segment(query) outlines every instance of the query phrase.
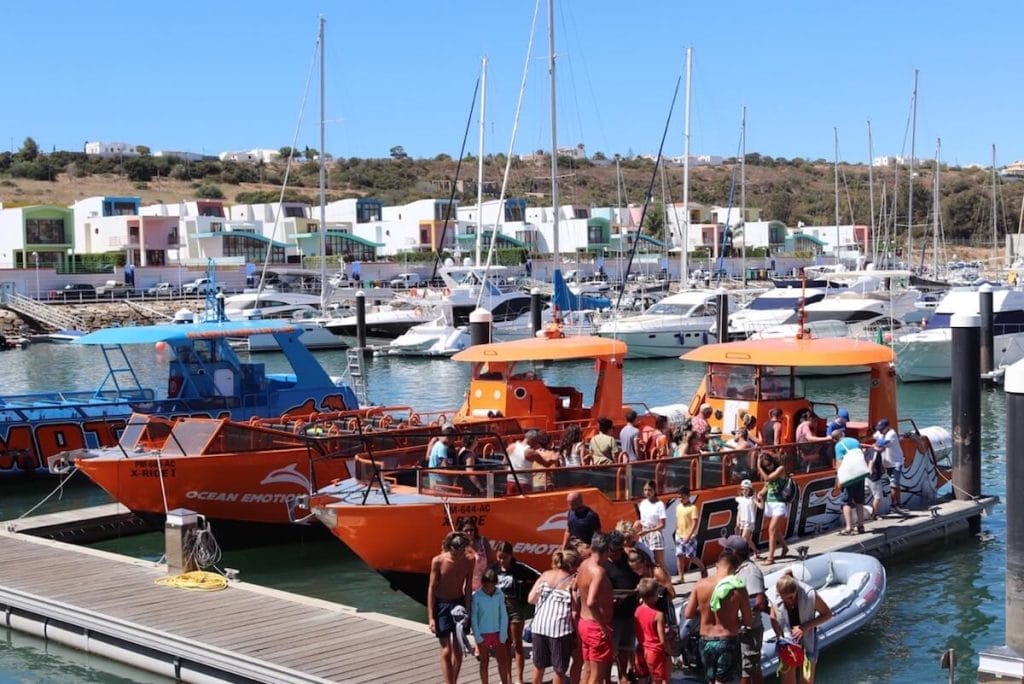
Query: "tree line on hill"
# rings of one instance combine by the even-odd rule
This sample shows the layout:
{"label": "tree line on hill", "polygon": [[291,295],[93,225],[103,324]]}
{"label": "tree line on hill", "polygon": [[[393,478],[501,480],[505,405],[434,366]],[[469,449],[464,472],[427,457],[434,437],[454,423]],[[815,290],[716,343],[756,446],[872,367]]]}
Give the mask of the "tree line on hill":
{"label": "tree line on hill", "polygon": [[[275,202],[281,191],[264,187],[282,185],[289,153],[293,155],[286,200],[315,204],[319,170],[317,149],[282,147],[278,160],[253,164],[213,159],[191,161],[173,156],[153,156],[141,145],[138,157],[102,157],[67,151],[41,152],[33,138],[27,138],[17,152],[0,152],[0,176],[54,181],[61,175],[72,178],[106,174],[124,176],[142,189],[153,179],[169,178],[192,183],[196,197],[222,198],[229,194],[238,203]],[[787,159],[752,153],[746,156],[746,206],[760,208],[762,219],[780,221],[788,225],[831,225],[836,222],[832,164],[826,160]],[[445,153],[429,159],[413,159],[397,144],[386,158],[328,158],[328,201],[346,197],[373,196],[390,206],[421,199],[447,197],[454,185],[457,162]],[[608,157],[599,151],[587,160],[560,155],[558,164],[562,203],[588,206],[640,205],[656,171],[653,160],[632,155]],[[991,237],[992,203],[990,170],[941,166],[940,209],[943,234],[949,241],[990,243]],[[739,173],[731,158],[722,165],[691,167],[690,201],[707,205],[739,205]],[[527,198],[532,205],[550,203],[550,157],[540,149],[528,159],[513,158],[507,196]],[[869,168],[863,165],[840,163],[840,223],[870,224]],[[906,233],[908,196],[906,167],[873,169],[876,224],[882,215],[884,201],[891,227],[895,200],[897,233]],[[915,170],[913,196],[915,233],[931,233],[935,163],[927,161]],[[1017,232],[1024,182],[1005,182],[997,186],[996,216],[999,233]],[[662,212],[665,205],[682,201],[682,173],[674,166],[654,176],[654,198],[648,212]],[[471,154],[463,159],[459,179],[470,182],[453,196],[463,204],[476,203],[476,158]],[[485,179],[499,182],[507,161],[504,153],[485,156]],[[492,182],[484,199],[497,199]],[[617,177],[615,160],[621,168],[621,182]]]}

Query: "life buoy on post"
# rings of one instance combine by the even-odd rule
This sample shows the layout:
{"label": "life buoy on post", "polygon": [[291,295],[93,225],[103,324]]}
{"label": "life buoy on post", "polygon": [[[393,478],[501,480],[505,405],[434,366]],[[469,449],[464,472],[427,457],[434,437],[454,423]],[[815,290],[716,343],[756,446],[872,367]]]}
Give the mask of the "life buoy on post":
{"label": "life buoy on post", "polygon": [[168,380],[168,398],[177,398],[183,386],[184,378],[178,375],[171,375]]}

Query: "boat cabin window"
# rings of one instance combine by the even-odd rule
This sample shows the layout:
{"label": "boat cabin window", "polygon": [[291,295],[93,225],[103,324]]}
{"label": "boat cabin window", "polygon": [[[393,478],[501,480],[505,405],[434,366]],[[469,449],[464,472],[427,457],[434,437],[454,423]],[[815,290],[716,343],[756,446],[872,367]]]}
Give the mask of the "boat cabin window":
{"label": "boat cabin window", "polygon": [[171,431],[173,424],[168,421],[150,417],[133,416],[128,422],[122,432],[119,442],[121,447],[129,453],[138,448],[144,448],[162,444]]}
{"label": "boat cabin window", "polygon": [[473,375],[475,379],[488,380],[506,380],[504,372],[509,368],[503,364],[493,365],[486,363],[479,363],[474,365],[474,371]]}
{"label": "boat cabin window", "polygon": [[793,367],[762,367],[760,381],[760,400],[784,400],[801,399],[804,395],[803,384],[796,376]]}
{"label": "boat cabin window", "polygon": [[756,399],[756,367],[752,366],[725,364],[710,364],[708,383],[710,396],[717,398],[737,398],[751,400]]}

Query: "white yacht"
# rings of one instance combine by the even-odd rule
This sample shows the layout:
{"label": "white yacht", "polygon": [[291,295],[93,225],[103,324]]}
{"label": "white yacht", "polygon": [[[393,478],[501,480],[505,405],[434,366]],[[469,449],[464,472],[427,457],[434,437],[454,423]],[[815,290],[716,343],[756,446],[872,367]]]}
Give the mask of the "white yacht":
{"label": "white yacht", "polygon": [[[898,378],[905,382],[937,380],[949,380],[951,376],[951,348],[952,334],[950,320],[953,313],[980,314],[980,297],[977,289],[960,287],[947,293],[928,320],[925,328],[919,332],[896,337],[893,344],[896,355],[895,367]],[[1015,289],[993,288],[993,364],[996,369],[1013,363],[1024,358],[1024,292]]]}
{"label": "white yacht", "polygon": [[[392,304],[386,304],[371,308],[367,307],[365,322],[368,343],[383,344],[400,336],[414,326],[431,321],[436,317],[437,313],[433,302],[418,304],[412,301],[395,297]],[[351,345],[355,344],[357,322],[355,314],[330,319],[324,324],[325,328],[337,336],[344,338]]]}
{"label": "white yacht", "polygon": [[[716,319],[718,311],[718,292],[713,290],[686,290],[677,294],[667,296],[651,306],[641,314],[623,317],[600,323],[593,332],[597,336],[619,339],[626,343],[629,349],[627,358],[676,358],[689,349],[700,346],[714,340],[709,331]],[[728,299],[731,309],[734,303],[731,294]]]}
{"label": "white yacht", "polygon": [[[469,314],[479,306],[490,311],[493,317],[492,334],[496,340],[527,336],[531,333],[529,316],[531,296],[519,290],[503,290],[483,275],[483,268],[468,266],[449,266],[438,272],[446,285],[447,294],[437,307],[434,317],[429,321],[410,327],[407,331],[390,342],[384,353],[396,355],[432,356],[449,356],[470,345]],[[492,267],[491,271],[500,274],[503,269]]]}
{"label": "white yacht", "polygon": [[[225,298],[225,315],[230,320],[289,319],[301,332],[300,340],[308,349],[342,349],[348,346],[347,342],[324,327],[325,319],[318,316],[322,297],[317,295],[277,291],[273,289],[265,289],[261,292],[247,292]],[[272,335],[255,334],[239,340],[239,345],[250,352],[264,352],[279,351],[280,347]]]}
{"label": "white yacht", "polygon": [[[884,319],[900,321],[909,313],[915,311],[915,304],[921,300],[920,291],[910,289],[896,290],[881,290],[882,281],[878,279],[864,279],[847,288],[805,305],[803,315],[807,323],[823,321],[836,321],[849,325],[851,336],[858,336]],[[795,324],[800,322],[801,311],[794,311],[782,324]]]}
{"label": "white yacht", "polygon": [[789,321],[793,314],[799,311],[802,301],[805,306],[824,299],[829,290],[822,288],[806,288],[789,287],[769,289],[751,300],[746,307],[729,315],[728,339],[745,339],[757,332],[772,328]]}

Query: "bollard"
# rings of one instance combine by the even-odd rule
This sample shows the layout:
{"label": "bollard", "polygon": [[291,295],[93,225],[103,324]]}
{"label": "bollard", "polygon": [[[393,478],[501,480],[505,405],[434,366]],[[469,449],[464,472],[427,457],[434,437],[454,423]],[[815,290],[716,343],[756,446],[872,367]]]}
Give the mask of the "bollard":
{"label": "bollard", "polygon": [[727,294],[723,292],[719,292],[717,296],[717,326],[719,342],[725,342],[729,341],[728,332],[729,307]]}
{"label": "bollard", "polygon": [[365,353],[366,347],[366,307],[365,292],[361,290],[356,292],[356,348]]}
{"label": "bollard", "polygon": [[470,313],[469,319],[470,323],[470,342],[471,346],[476,346],[482,344],[487,344],[491,342],[491,325],[493,317],[489,310],[479,308]]}
{"label": "bollard", "polygon": [[187,509],[179,508],[170,511],[166,514],[165,531],[165,554],[167,565],[167,571],[169,575],[177,575],[196,570],[195,560],[189,549],[198,526],[198,516],[196,512]]}
{"label": "bollard", "polygon": [[965,500],[981,494],[980,417],[980,337],[979,333],[980,317],[972,314],[954,314],[950,322],[952,339],[951,348],[952,401],[953,479],[955,498]]}
{"label": "bollard", "polygon": [[542,328],[542,309],[543,307],[540,290],[537,288],[533,288],[530,293],[530,316],[532,333],[535,335]]}
{"label": "bollard", "polygon": [[980,373],[984,374],[989,373],[994,369],[994,341],[993,288],[989,283],[979,287],[980,336]]}

